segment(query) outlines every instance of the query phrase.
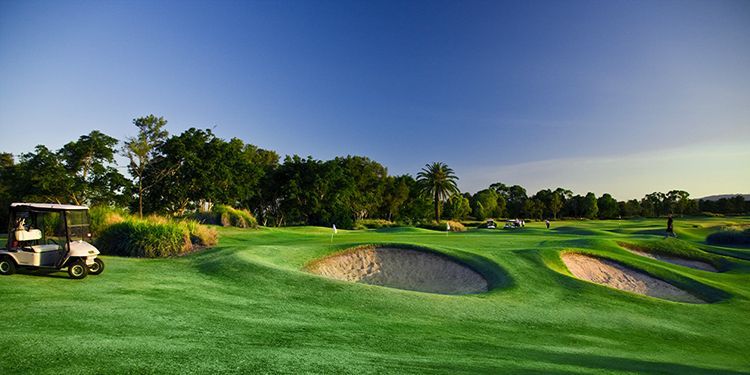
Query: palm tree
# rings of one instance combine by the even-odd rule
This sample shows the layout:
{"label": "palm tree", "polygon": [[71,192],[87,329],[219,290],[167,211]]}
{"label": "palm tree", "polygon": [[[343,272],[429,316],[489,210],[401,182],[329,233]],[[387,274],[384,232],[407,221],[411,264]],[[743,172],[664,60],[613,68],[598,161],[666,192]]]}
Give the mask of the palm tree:
{"label": "palm tree", "polygon": [[435,220],[439,224],[440,214],[440,202],[444,201],[453,195],[460,193],[456,183],[458,179],[453,170],[444,163],[440,162],[436,162],[431,164],[426,164],[424,168],[417,174],[417,182],[419,185],[420,193],[434,199]]}

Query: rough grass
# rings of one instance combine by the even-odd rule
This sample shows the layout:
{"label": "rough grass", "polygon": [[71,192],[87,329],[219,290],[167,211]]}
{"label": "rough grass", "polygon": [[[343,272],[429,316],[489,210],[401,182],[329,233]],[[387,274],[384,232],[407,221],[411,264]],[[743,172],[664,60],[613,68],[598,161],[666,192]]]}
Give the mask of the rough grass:
{"label": "rough grass", "polygon": [[258,225],[257,220],[250,211],[243,209],[236,209],[232,207],[224,205],[215,205],[210,212],[196,212],[189,216],[191,218],[205,224],[220,225],[226,227],[249,228],[256,228]]}
{"label": "rough grass", "polygon": [[99,206],[97,207],[91,207],[89,210],[90,228],[92,235],[97,236],[107,227],[113,224],[122,222],[131,215],[126,211],[128,210]]}
{"label": "rough grass", "polygon": [[423,223],[418,226],[421,228],[428,229],[436,231],[443,231],[443,232],[447,231],[448,225],[450,225],[450,232],[461,232],[466,231],[466,228],[461,222],[450,220],[447,221],[442,221],[438,224],[433,222]]}
{"label": "rough grass", "polygon": [[104,208],[93,209],[90,214],[94,236],[94,243],[103,254],[136,257],[145,257],[150,258],[180,255],[191,251],[198,247],[205,247],[212,246],[218,243],[218,234],[216,230],[201,224],[194,220],[184,219],[180,220],[156,215],[150,215],[143,218],[138,218],[121,211]]}
{"label": "rough grass", "polygon": [[[749,372],[750,262],[732,257],[732,269],[722,273],[708,273],[633,255],[621,249],[617,242],[661,241],[646,232],[663,227],[663,220],[555,222],[572,230],[546,230],[543,223],[529,223],[526,228],[510,231],[469,230],[458,234],[408,228],[340,232],[331,238],[331,229],[310,227],[249,230],[220,227],[221,242],[215,248],[178,258],[146,259],[104,256],[107,268],[102,275],[77,281],[68,279],[64,273],[43,274],[29,273],[0,278],[0,299],[4,314],[3,356],[0,365],[1,374],[185,373],[418,373],[607,374],[611,373],[738,374]],[[380,243],[421,245],[457,258],[498,279],[488,293],[462,296],[445,296],[330,280],[300,271],[310,261],[359,245]],[[713,303],[701,305],[670,302],[611,289],[571,277],[559,257],[564,249],[605,256],[690,289],[705,288],[703,295],[726,296]],[[719,247],[705,244],[705,237],[725,223],[722,218],[679,219],[674,222],[682,241],[701,249],[737,255],[750,253],[749,249]],[[71,347],[78,353],[93,353],[91,360],[71,357]],[[748,217],[731,219],[750,224]],[[572,228],[589,231],[578,235]]]}
{"label": "rough grass", "polygon": [[355,220],[354,229],[377,229],[386,228],[399,227],[400,225],[391,221],[382,219],[361,219],[356,221]]}

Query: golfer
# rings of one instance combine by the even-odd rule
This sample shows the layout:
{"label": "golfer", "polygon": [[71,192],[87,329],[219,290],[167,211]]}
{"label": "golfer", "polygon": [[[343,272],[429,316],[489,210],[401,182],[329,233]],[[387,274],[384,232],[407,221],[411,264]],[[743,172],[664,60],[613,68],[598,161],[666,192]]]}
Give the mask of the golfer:
{"label": "golfer", "polygon": [[673,219],[671,213],[668,217],[667,223],[667,227],[665,235],[665,239],[669,237],[670,235],[676,238],[677,238],[676,234],[674,232],[673,223]]}
{"label": "golfer", "polygon": [[546,227],[548,230],[550,227],[550,222],[548,219],[545,221]]}

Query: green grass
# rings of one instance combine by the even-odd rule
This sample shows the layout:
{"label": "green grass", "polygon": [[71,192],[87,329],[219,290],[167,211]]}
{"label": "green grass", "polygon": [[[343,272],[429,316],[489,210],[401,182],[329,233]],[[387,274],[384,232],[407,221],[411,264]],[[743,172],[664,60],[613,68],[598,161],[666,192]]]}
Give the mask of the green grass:
{"label": "green grass", "polygon": [[[551,231],[544,229],[544,223],[531,223],[521,230],[471,230],[457,234],[412,228],[386,228],[361,231],[340,230],[331,243],[331,229],[306,227],[256,230],[221,227],[219,247],[182,257],[165,259],[104,258],[107,268],[103,274],[76,281],[59,272],[47,275],[28,274],[0,277],[0,303],[4,317],[0,373],[58,374],[63,373],[470,373],[747,373],[750,369],[750,263],[750,247],[721,247],[705,244],[706,235],[728,224],[750,224],[750,218],[678,218],[675,222],[679,240],[662,240],[664,220],[553,222]],[[495,289],[485,294],[457,296],[437,295],[329,280],[300,271],[309,261],[350,247],[376,243],[395,243],[426,247],[456,257],[487,275]],[[626,293],[572,278],[559,258],[560,251],[579,251],[614,259],[684,287],[714,303],[700,305],[677,303]],[[702,257],[726,265],[717,274],[636,256],[620,247],[619,242],[648,245],[659,251]]]}

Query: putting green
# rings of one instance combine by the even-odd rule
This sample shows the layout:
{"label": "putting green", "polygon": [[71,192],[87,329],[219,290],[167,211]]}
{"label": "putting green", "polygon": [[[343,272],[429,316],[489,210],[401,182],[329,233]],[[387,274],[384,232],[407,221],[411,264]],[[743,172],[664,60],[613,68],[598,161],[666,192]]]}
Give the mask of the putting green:
{"label": "putting green", "polygon": [[[244,373],[267,372],[298,373],[692,373],[743,373],[750,369],[750,324],[750,248],[710,246],[704,243],[705,236],[727,222],[750,223],[750,218],[678,218],[675,223],[679,239],[662,239],[663,220],[553,222],[551,231],[541,223],[530,223],[522,230],[475,230],[448,234],[419,229],[341,231],[331,240],[330,229],[309,227],[251,230],[220,228],[220,245],[209,250],[173,259],[138,259],[103,257],[108,266],[102,275],[71,281],[64,272],[46,275],[20,274],[0,278],[0,305],[3,311],[1,373]],[[313,261],[362,244],[421,246],[436,250],[467,265],[485,277],[491,287],[487,293],[456,295],[433,294],[329,279],[305,272],[304,267]],[[566,251],[608,258],[685,290],[710,303],[696,304],[668,301],[609,288],[574,277],[559,256]],[[635,254],[623,248],[620,243],[636,244],[641,249],[712,263],[719,272],[709,272]]]}

